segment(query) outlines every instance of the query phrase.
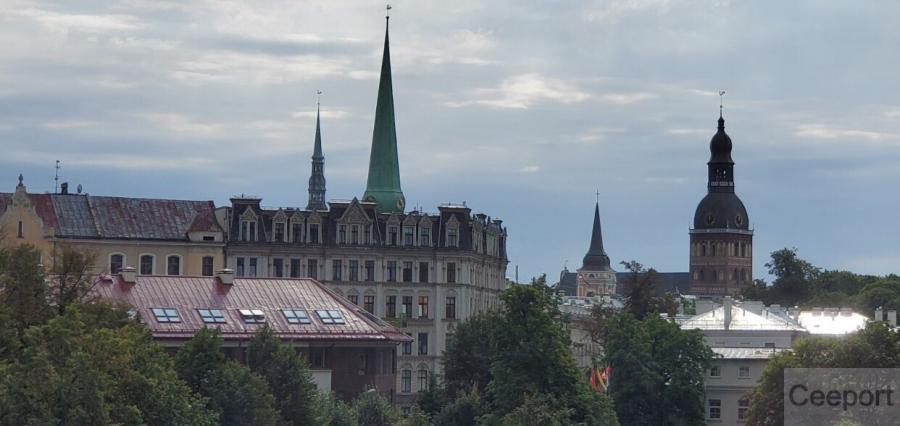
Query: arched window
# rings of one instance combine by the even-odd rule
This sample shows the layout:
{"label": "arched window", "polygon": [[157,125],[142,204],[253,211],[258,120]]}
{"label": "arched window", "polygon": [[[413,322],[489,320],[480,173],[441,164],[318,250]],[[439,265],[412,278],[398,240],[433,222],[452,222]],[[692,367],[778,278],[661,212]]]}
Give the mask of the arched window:
{"label": "arched window", "polygon": [[701,256],[707,256],[707,246],[706,242],[703,242],[701,245]]}
{"label": "arched window", "polygon": [[152,275],[154,272],[155,256],[148,254],[144,254],[140,256],[139,273],[142,275]]}
{"label": "arched window", "polygon": [[125,258],[124,254],[119,253],[115,253],[110,255],[109,260],[109,270],[111,274],[116,274],[120,272],[124,266],[125,262]]}
{"label": "arched window", "polygon": [[419,392],[424,392],[428,390],[429,384],[429,371],[425,365],[419,367],[417,376],[418,380],[418,388]]}
{"label": "arched window", "polygon": [[178,276],[176,275],[181,275],[181,256],[177,255],[169,255],[167,258],[167,275]]}
{"label": "arched window", "polygon": [[213,276],[214,272],[214,258],[211,256],[204,256],[202,259],[201,271],[201,275],[206,276]]}

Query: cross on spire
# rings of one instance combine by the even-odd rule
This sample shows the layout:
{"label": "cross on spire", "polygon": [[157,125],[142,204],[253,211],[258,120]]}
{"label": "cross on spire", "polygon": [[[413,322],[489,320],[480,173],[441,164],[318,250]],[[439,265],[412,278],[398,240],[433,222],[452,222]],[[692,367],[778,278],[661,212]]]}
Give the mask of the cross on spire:
{"label": "cross on spire", "polygon": [[317,110],[320,105],[320,101],[321,95],[324,93],[320,90],[317,90]]}
{"label": "cross on spire", "polygon": [[719,91],[720,103],[720,117],[724,116],[723,115],[724,96],[726,93],[726,91],[725,90],[721,90]]}
{"label": "cross on spire", "polygon": [[392,7],[390,4],[387,4],[386,7],[386,19],[389,19],[389,14]]}
{"label": "cross on spire", "polygon": [[595,193],[597,202],[599,205],[599,198],[600,194],[599,190]]}

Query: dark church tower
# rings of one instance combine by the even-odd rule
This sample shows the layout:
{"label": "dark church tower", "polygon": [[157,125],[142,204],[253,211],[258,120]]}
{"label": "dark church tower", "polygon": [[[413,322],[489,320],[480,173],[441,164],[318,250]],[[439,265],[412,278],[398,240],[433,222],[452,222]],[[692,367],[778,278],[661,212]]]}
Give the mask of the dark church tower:
{"label": "dark church tower", "polygon": [[317,102],[317,113],[314,152],[312,158],[312,169],[308,187],[309,195],[309,199],[307,207],[308,210],[318,210],[322,211],[327,210],[325,202],[326,182],[324,175],[324,158],[322,150],[319,111],[319,107]]}
{"label": "dark church tower", "polygon": [[711,158],[708,163],[708,193],[698,205],[695,213],[693,227],[690,231],[690,270],[692,281],[691,293],[698,295],[722,296],[733,294],[743,286],[752,282],[752,242],[753,232],[749,227],[749,219],[744,205],[735,193],[734,186],[734,162],[731,157],[732,141],[725,131],[723,118],[720,114],[717,132],[710,141]]}
{"label": "dark church tower", "polygon": [[584,257],[582,267],[578,269],[576,279],[578,296],[589,297],[615,294],[616,278],[615,272],[610,265],[610,259],[604,249],[603,245],[598,202],[595,206],[593,225],[589,250]]}

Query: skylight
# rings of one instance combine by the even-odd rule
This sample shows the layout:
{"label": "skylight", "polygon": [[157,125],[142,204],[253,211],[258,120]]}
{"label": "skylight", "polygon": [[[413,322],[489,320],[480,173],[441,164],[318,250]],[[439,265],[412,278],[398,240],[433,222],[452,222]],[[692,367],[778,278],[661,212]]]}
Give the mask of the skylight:
{"label": "skylight", "polygon": [[157,321],[161,323],[174,323],[181,322],[181,320],[176,309],[170,308],[152,308],[152,311]]}
{"label": "skylight", "polygon": [[323,324],[346,324],[340,312],[333,310],[316,310],[318,315]]}
{"label": "skylight", "polygon": [[217,309],[197,309],[199,314],[204,323],[225,323],[226,321],[224,316],[221,310]]}
{"label": "skylight", "polygon": [[295,324],[310,324],[311,320],[305,310],[297,309],[282,309],[283,313],[288,323]]}
{"label": "skylight", "polygon": [[265,317],[264,313],[260,310],[252,309],[241,309],[239,311],[245,323],[265,323]]}

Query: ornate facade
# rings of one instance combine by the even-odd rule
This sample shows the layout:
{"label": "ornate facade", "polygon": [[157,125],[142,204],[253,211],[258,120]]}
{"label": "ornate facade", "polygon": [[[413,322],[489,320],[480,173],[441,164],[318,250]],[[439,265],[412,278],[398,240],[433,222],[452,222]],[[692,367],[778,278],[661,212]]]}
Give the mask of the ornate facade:
{"label": "ornate facade", "polygon": [[704,296],[718,296],[731,295],[738,291],[740,287],[752,281],[752,244],[753,232],[750,228],[747,212],[742,202],[735,193],[734,174],[734,162],[731,157],[732,141],[725,131],[724,118],[720,115],[717,132],[710,141],[711,156],[708,165],[708,194],[701,200],[695,212],[693,227],[690,231],[690,258],[691,290],[693,294]]}

